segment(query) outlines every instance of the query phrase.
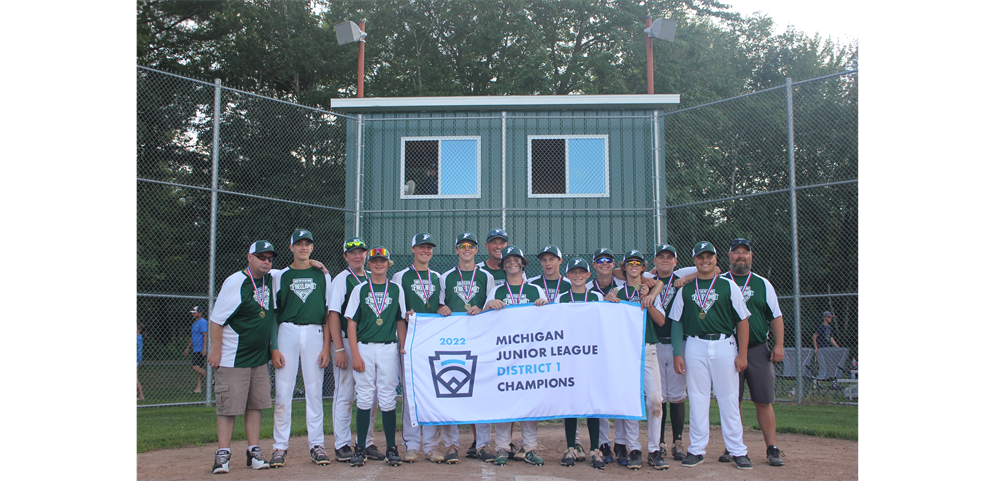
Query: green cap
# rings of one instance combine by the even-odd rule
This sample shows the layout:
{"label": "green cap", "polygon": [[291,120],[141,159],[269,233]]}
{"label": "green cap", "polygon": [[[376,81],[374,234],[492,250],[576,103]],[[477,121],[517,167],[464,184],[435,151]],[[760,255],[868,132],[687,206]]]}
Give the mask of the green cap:
{"label": "green cap", "polygon": [[430,233],[423,232],[415,235],[412,239],[411,247],[419,245],[426,244],[432,245],[434,248],[436,245]]}
{"label": "green cap", "polygon": [[501,238],[508,242],[508,235],[503,229],[499,228],[495,228],[489,232],[485,242],[489,242],[496,238]]}
{"label": "green cap", "polygon": [[528,262],[523,251],[518,247],[513,245],[509,245],[502,250],[502,258],[499,267],[503,268],[503,264],[504,260],[511,256],[517,256],[521,258],[523,263],[523,267],[527,265]]}
{"label": "green cap", "polygon": [[298,240],[305,239],[311,240],[313,244],[314,240],[312,234],[306,230],[301,229],[294,231],[291,237],[291,245],[295,244]]}
{"label": "green cap", "polygon": [[346,240],[343,244],[343,252],[349,252],[356,249],[368,250],[364,240],[359,237],[354,237]]}
{"label": "green cap", "polygon": [[585,259],[579,257],[575,257],[570,260],[566,269],[568,273],[573,269],[579,268],[583,269],[587,272],[591,272],[590,265]]}
{"label": "green cap", "polygon": [[596,260],[600,257],[609,257],[614,259],[614,253],[610,249],[602,247],[596,250],[592,257],[592,262]]}
{"label": "green cap", "polygon": [[457,239],[455,245],[457,246],[464,242],[470,242],[475,245],[479,245],[476,237],[473,233],[465,232],[459,235]]}
{"label": "green cap", "polygon": [[369,249],[369,257],[371,260],[375,258],[382,258],[390,261],[390,253],[385,247],[377,245]]}
{"label": "green cap", "polygon": [[264,240],[259,240],[250,245],[249,254],[255,254],[265,252],[272,252],[275,258],[277,254],[273,247],[272,243],[268,241]]}
{"label": "green cap", "polygon": [[707,241],[703,241],[696,243],[691,255],[696,256],[703,252],[709,252],[716,253],[715,249],[711,243]]}
{"label": "green cap", "polygon": [[750,241],[746,239],[742,238],[738,238],[733,240],[730,246],[729,251],[730,252],[740,245],[742,245],[752,252],[752,247]]}
{"label": "green cap", "polygon": [[645,260],[643,256],[640,251],[636,250],[630,250],[626,255],[623,260],[623,263],[629,260],[630,259],[638,259],[645,262]]}
{"label": "green cap", "polygon": [[542,250],[537,256],[539,259],[545,253],[549,253],[554,255],[562,260],[562,253],[558,247],[554,245],[546,245]]}
{"label": "green cap", "polygon": [[675,247],[669,244],[660,244],[656,246],[655,255],[659,255],[663,251],[668,251],[672,253],[676,258],[677,254]]}

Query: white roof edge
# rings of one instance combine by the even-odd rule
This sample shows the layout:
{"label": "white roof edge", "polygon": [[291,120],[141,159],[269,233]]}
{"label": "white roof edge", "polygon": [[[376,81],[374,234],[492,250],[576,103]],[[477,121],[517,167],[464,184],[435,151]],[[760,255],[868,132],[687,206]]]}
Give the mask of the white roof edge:
{"label": "white roof edge", "polygon": [[652,109],[656,106],[680,104],[680,94],[620,94],[618,95],[541,95],[519,96],[459,96],[437,97],[400,97],[332,99],[330,105],[332,109],[346,109],[350,110],[367,109],[390,109],[407,110],[411,109],[454,110],[494,109],[504,107],[519,109],[526,107],[555,107],[568,108],[589,107],[593,108],[618,107]]}

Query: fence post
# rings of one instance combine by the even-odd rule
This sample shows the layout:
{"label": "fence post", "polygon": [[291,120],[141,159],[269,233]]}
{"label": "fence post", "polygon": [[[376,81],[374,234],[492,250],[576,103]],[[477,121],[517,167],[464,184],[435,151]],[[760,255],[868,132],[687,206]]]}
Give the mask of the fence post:
{"label": "fence post", "polygon": [[800,404],[803,398],[804,382],[804,374],[802,370],[802,349],[803,343],[801,331],[800,286],[799,252],[797,216],[797,192],[794,147],[793,116],[793,91],[791,78],[786,78],[786,99],[787,143],[790,186],[790,200],[792,252],[793,285],[796,350],[796,367],[797,371],[796,386],[796,403]]}
{"label": "fence post", "polygon": [[[219,158],[220,146],[220,122],[221,110],[220,106],[221,92],[221,79],[217,78],[214,81],[214,101],[212,151],[211,206],[209,253],[208,306],[208,313],[213,313],[213,307],[215,296],[216,254],[217,234]],[[208,363],[205,384],[205,404],[211,405],[213,401],[213,369]],[[211,349],[211,336],[208,334],[208,353]]]}
{"label": "fence post", "polygon": [[362,182],[363,154],[363,148],[364,144],[363,137],[363,114],[357,114],[357,156],[355,194],[355,237],[360,237],[361,226],[360,225],[362,216],[361,211]]}
{"label": "fence post", "polygon": [[663,218],[664,212],[663,208],[665,192],[665,183],[660,173],[664,172],[661,165],[661,158],[664,144],[661,140],[661,132],[660,123],[663,119],[659,114],[659,109],[653,112],[653,128],[654,132],[653,139],[654,171],[654,198],[656,233],[655,245],[659,245],[663,242],[665,229],[665,222]]}
{"label": "fence post", "polygon": [[502,111],[501,123],[502,141],[501,149],[502,173],[502,183],[501,212],[501,229],[507,229],[506,222],[506,115],[507,111]]}

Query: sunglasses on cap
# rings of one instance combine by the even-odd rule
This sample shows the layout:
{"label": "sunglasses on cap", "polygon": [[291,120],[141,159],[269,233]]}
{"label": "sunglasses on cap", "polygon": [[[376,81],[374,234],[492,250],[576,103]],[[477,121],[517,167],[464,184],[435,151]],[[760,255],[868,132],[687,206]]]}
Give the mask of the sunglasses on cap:
{"label": "sunglasses on cap", "polygon": [[595,264],[600,264],[613,263],[614,261],[615,260],[609,257],[602,257],[595,260]]}
{"label": "sunglasses on cap", "polygon": [[350,241],[346,243],[345,242],[344,248],[349,249],[355,247],[359,247],[366,248],[366,244],[362,241]]}
{"label": "sunglasses on cap", "polygon": [[456,249],[464,250],[468,250],[472,249],[476,247],[476,244],[466,242],[458,244]]}
{"label": "sunglasses on cap", "polygon": [[256,258],[263,262],[272,262],[272,260],[276,257],[274,256],[270,256],[258,254],[253,254]]}
{"label": "sunglasses on cap", "polygon": [[369,251],[369,255],[371,258],[379,256],[381,257],[388,258],[389,256],[387,249],[383,248],[375,248]]}
{"label": "sunglasses on cap", "polygon": [[640,260],[630,260],[625,262],[626,267],[627,266],[641,266],[645,263],[644,262]]}

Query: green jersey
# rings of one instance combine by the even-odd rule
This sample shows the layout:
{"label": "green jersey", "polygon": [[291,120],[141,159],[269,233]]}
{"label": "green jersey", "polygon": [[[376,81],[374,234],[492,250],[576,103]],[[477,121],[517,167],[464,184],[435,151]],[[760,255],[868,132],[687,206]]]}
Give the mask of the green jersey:
{"label": "green jersey", "polygon": [[486,261],[482,261],[476,265],[492,275],[494,279],[495,286],[499,287],[505,284],[507,279],[505,272],[500,267],[496,269],[492,269],[487,266]]}
{"label": "green jersey", "polygon": [[374,342],[386,343],[397,342],[396,322],[404,318],[404,314],[407,310],[401,288],[395,282],[387,282],[383,284],[373,284],[366,282],[354,288],[350,296],[349,306],[344,316],[357,323],[357,342],[369,343]]}
{"label": "green jersey", "polygon": [[782,316],[775,291],[771,283],[765,278],[752,272],[742,276],[736,275],[726,272],[721,275],[727,278],[732,278],[740,288],[741,293],[750,312],[750,345],[755,345],[766,342],[768,338],[770,321]]}
{"label": "green jersey", "polygon": [[569,289],[565,292],[561,292],[555,302],[558,303],[583,302],[595,302],[604,300],[602,295],[595,291],[587,290],[582,294],[578,293],[574,293]]}
{"label": "green jersey", "polygon": [[412,266],[394,274],[391,281],[400,286],[404,295],[405,304],[408,310],[412,310],[417,313],[435,313],[439,310],[441,286],[439,273],[431,270],[417,271]]}
{"label": "green jersey", "polygon": [[[331,294],[329,298],[328,309],[337,313],[341,316],[346,312],[351,294],[354,288],[368,280],[371,272],[362,270],[357,271],[353,271],[348,268],[339,273],[331,282]],[[343,337],[346,337],[347,322],[341,318],[340,325],[343,333]]]}
{"label": "green jersey", "polygon": [[245,269],[231,275],[224,281],[211,314],[211,322],[223,326],[220,367],[249,368],[265,365],[270,359],[271,328],[276,322],[277,316],[272,308],[271,295],[273,291],[273,278],[269,273],[258,279],[250,279]]}
{"label": "green jersey", "polygon": [[476,266],[472,271],[459,270],[457,266],[445,272],[440,278],[441,293],[439,303],[449,307],[452,312],[467,312],[467,305],[474,306],[482,309],[487,299],[487,293],[494,288],[494,278],[489,272]]}
{"label": "green jersey", "polygon": [[293,269],[288,267],[273,274],[275,293],[275,306],[280,322],[292,322],[298,324],[324,324],[329,302],[331,295],[331,280],[330,276],[317,269],[310,267],[303,269]]}
{"label": "green jersey", "polygon": [[567,278],[560,276],[555,280],[546,280],[543,275],[540,275],[529,279],[526,281],[538,287],[539,287],[548,303],[554,303],[561,293],[569,291],[571,288],[571,283]]}
{"label": "green jersey", "polygon": [[538,300],[545,297],[535,285],[524,282],[519,285],[511,285],[507,283],[499,287],[494,288],[488,295],[488,300],[496,299],[501,301],[508,305],[516,305],[533,304]]}
{"label": "green jersey", "polygon": [[[664,288],[654,301],[654,307],[661,312],[667,317],[672,305],[677,290],[673,285],[673,281],[680,279],[674,272],[666,278],[659,278],[658,281],[664,282]],[[672,322],[665,322],[663,326],[657,326],[654,324],[658,340],[671,337]]]}
{"label": "green jersey", "polygon": [[[668,317],[675,322],[681,322],[684,334],[690,337],[708,334],[725,334],[731,336],[740,321],[749,317],[751,313],[746,306],[738,286],[730,280],[722,277],[716,277],[713,284],[712,279],[692,281],[682,287],[675,296]],[[700,303],[699,299],[704,299],[704,306]],[[704,319],[700,316],[704,312]]]}

